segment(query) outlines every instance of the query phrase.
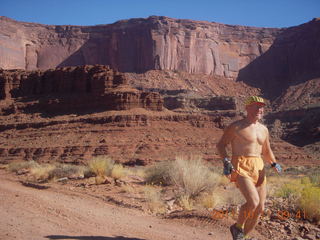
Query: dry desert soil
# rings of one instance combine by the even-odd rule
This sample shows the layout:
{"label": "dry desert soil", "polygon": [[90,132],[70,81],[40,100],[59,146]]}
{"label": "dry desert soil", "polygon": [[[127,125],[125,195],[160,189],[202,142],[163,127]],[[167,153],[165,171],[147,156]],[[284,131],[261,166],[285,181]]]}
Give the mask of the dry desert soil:
{"label": "dry desert soil", "polygon": [[[6,240],[15,239],[63,239],[98,240],[121,239],[140,240],[144,239],[155,240],[175,239],[176,240],[199,239],[203,240],[216,239],[231,240],[228,228],[231,222],[221,221],[215,225],[197,224],[193,225],[180,221],[159,218],[135,209],[125,208],[113,205],[95,197],[94,195],[83,192],[70,191],[58,184],[53,184],[47,188],[39,189],[22,184],[22,181],[14,175],[4,170],[0,169],[0,239]],[[258,239],[264,239],[260,235]]]}

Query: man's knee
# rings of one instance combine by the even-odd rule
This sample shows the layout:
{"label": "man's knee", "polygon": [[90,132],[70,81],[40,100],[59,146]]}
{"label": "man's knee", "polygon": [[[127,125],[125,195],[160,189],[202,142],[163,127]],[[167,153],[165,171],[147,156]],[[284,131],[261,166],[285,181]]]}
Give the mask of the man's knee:
{"label": "man's knee", "polygon": [[247,202],[247,206],[250,210],[255,211],[258,207],[260,205],[259,202],[259,198],[254,198]]}
{"label": "man's knee", "polygon": [[257,214],[262,214],[264,212],[265,208],[264,203],[262,203],[260,202],[256,208],[255,210]]}

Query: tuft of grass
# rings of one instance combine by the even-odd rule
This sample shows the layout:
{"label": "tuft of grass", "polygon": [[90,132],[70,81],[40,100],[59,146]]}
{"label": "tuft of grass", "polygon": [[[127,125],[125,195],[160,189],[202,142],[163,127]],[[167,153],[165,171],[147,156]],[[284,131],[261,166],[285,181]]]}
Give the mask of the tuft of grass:
{"label": "tuft of grass", "polygon": [[157,163],[152,166],[151,166],[145,170],[145,175],[144,173],[146,183],[149,184],[170,184],[171,182],[169,174],[171,166],[172,166],[172,162],[168,161],[163,161]]}
{"label": "tuft of grass", "polygon": [[73,165],[69,164],[59,164],[55,166],[51,173],[54,178],[58,178],[69,177],[73,175],[82,176],[84,176],[84,172],[86,171],[86,167],[82,166]]}
{"label": "tuft of grass", "polygon": [[31,175],[35,180],[40,181],[47,181],[53,178],[54,176],[52,173],[55,168],[55,166],[50,164],[47,164],[43,165],[38,165],[31,168],[30,171]]}
{"label": "tuft of grass", "polygon": [[179,204],[183,209],[188,210],[192,210],[194,209],[194,205],[193,201],[190,197],[189,195],[181,195],[179,198]]}
{"label": "tuft of grass", "polygon": [[147,185],[144,188],[144,194],[146,198],[148,204],[148,208],[150,211],[151,212],[155,214],[163,214],[167,211],[165,203],[161,200],[161,195],[160,191],[153,186]]}
{"label": "tuft of grass", "polygon": [[120,179],[126,175],[125,169],[124,169],[123,165],[119,164],[115,164],[112,169],[111,172],[111,177],[115,179],[115,180]]}
{"label": "tuft of grass", "polygon": [[200,196],[197,200],[197,203],[201,205],[200,206],[205,208],[207,209],[211,209],[215,208],[220,201],[220,199],[218,195],[214,192],[210,192],[212,193],[205,193],[201,195]]}
{"label": "tuft of grass", "polygon": [[175,185],[179,187],[182,192],[182,195],[189,196],[190,198],[194,198],[203,192],[208,192],[212,191],[217,187],[219,180],[220,176],[216,173],[212,172],[204,163],[203,160],[199,157],[192,156],[191,158],[187,159],[181,157],[177,157],[173,163],[169,170],[169,175],[171,180]]}
{"label": "tuft of grass", "polygon": [[7,169],[11,172],[17,173],[19,170],[24,169],[31,169],[29,168],[35,167],[39,165],[38,163],[32,160],[33,161],[26,161],[12,162],[8,164]]}
{"label": "tuft of grass", "polygon": [[111,173],[112,169],[114,165],[114,161],[111,158],[103,156],[93,158],[90,162],[89,160],[88,166],[91,172],[95,174],[97,176],[109,176]]}

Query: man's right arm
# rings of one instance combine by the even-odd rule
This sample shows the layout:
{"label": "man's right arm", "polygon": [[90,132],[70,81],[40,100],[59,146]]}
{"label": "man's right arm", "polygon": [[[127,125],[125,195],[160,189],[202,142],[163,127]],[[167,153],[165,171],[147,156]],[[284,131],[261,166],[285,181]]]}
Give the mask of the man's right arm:
{"label": "man's right arm", "polygon": [[221,138],[217,144],[216,146],[219,154],[220,155],[222,159],[228,158],[228,156],[227,149],[226,149],[228,144],[233,140],[234,136],[234,128],[235,128],[234,124],[231,124],[225,129],[223,134]]}
{"label": "man's right arm", "polygon": [[228,157],[227,148],[226,150],[227,145],[231,142],[234,136],[234,125],[231,124],[231,125],[226,128],[223,135],[220,140],[217,144],[217,148],[220,156],[222,157],[223,161],[224,168],[223,169],[223,174],[229,177],[232,172],[234,169],[229,158]]}

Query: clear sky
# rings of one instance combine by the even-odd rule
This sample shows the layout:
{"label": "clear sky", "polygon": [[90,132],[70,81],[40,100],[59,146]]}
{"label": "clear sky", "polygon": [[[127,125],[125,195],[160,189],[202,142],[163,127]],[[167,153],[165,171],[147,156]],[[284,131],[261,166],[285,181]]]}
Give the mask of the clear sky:
{"label": "clear sky", "polygon": [[5,16],[20,21],[57,25],[87,25],[108,24],[119,20],[133,18],[145,18],[152,15],[165,16],[176,18],[208,21],[228,24],[263,27],[287,27],[299,25],[309,21],[316,17],[320,17],[320,0],[0,0],[0,16]]}

